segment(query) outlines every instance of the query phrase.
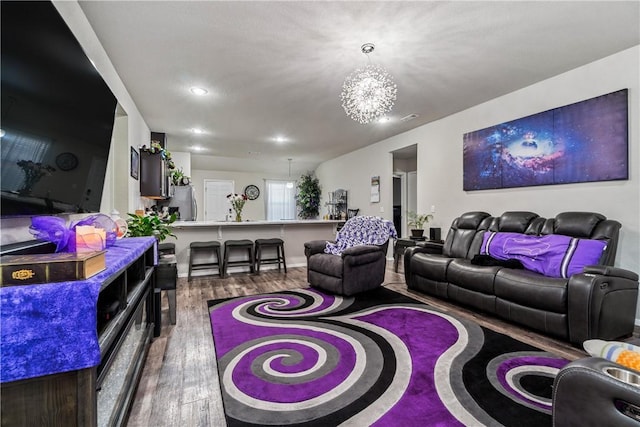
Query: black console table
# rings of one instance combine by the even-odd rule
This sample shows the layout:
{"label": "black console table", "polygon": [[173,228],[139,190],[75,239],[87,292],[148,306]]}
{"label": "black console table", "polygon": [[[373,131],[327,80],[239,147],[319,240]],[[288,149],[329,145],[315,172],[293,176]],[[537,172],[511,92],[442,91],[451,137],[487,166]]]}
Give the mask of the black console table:
{"label": "black console table", "polygon": [[42,425],[55,426],[124,426],[138,384],[151,339],[154,319],[153,291],[154,287],[154,267],[157,262],[156,238],[122,238],[107,250],[107,269],[86,280],[0,288],[1,320],[0,341],[3,353],[0,362],[0,377],[2,426]]}

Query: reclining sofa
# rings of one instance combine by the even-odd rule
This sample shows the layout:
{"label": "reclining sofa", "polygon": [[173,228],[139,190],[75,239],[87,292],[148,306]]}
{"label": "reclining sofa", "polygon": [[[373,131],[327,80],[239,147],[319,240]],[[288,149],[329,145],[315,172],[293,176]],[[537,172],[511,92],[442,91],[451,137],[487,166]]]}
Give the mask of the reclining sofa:
{"label": "reclining sofa", "polygon": [[[444,244],[427,243],[405,250],[404,268],[407,288],[468,306],[575,344],[595,338],[608,340],[630,335],[633,331],[638,291],[638,275],[633,272],[613,267],[621,224],[596,213],[584,212],[566,212],[549,219],[543,218],[532,212],[506,212],[497,218],[483,212],[467,212],[453,221]],[[570,236],[572,242],[584,239],[590,243],[598,243],[603,246],[599,260],[566,277],[553,277],[524,268],[514,268],[508,262],[482,263],[476,262],[491,236],[500,236],[500,232],[511,237],[516,236],[515,241],[544,237]]]}

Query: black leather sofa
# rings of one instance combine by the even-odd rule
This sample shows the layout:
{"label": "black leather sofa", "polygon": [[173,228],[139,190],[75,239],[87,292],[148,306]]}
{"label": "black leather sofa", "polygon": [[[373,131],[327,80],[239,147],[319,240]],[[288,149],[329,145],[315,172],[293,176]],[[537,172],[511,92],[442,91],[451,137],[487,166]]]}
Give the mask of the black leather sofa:
{"label": "black leather sofa", "polygon": [[[638,275],[630,271],[613,267],[621,224],[596,213],[584,212],[566,212],[549,219],[543,218],[532,212],[507,212],[496,218],[485,212],[467,212],[453,221],[444,244],[430,244],[409,248],[405,251],[404,266],[406,282],[410,289],[463,304],[576,344],[592,338],[613,339],[629,335],[633,332],[638,292]],[[604,240],[607,245],[598,264],[586,267],[583,272],[566,278],[548,277],[532,271],[495,265],[477,265],[470,262],[480,251],[485,231],[511,232],[533,235],[559,234],[573,237]]]}

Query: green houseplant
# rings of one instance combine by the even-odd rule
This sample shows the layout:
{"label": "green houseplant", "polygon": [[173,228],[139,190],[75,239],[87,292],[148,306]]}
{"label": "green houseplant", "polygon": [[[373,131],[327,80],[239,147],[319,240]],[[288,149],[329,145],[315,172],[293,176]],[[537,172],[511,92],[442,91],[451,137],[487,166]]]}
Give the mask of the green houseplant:
{"label": "green houseplant", "polygon": [[172,232],[170,225],[172,223],[176,220],[176,215],[172,214],[165,218],[162,218],[156,214],[154,214],[139,216],[135,214],[128,213],[127,226],[128,226],[127,237],[154,236],[160,243],[169,236],[177,238]]}
{"label": "green houseplant", "polygon": [[433,219],[433,215],[429,214],[419,214],[414,211],[409,211],[407,214],[407,224],[410,228],[412,237],[422,237],[424,232],[424,224]]}
{"label": "green houseplant", "polygon": [[173,185],[178,186],[183,185],[187,185],[190,181],[190,177],[186,176],[187,175],[183,172],[182,168],[178,168],[171,171],[171,178]]}
{"label": "green houseplant", "polygon": [[318,178],[316,178],[312,173],[308,173],[301,176],[297,186],[298,192],[296,198],[296,204],[298,208],[298,216],[302,219],[310,219],[315,218],[319,215],[321,190]]}

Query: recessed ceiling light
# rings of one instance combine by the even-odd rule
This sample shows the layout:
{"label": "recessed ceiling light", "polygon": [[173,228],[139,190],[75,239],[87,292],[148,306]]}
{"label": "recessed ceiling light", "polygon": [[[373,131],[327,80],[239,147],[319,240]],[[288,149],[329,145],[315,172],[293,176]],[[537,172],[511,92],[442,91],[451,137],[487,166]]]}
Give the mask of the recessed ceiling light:
{"label": "recessed ceiling light", "polygon": [[277,136],[274,138],[275,142],[280,143],[282,143],[286,141],[286,139],[282,136]]}
{"label": "recessed ceiling light", "polygon": [[418,114],[412,113],[400,119],[401,122],[406,122],[414,119],[418,117]]}
{"label": "recessed ceiling light", "polygon": [[203,147],[198,145],[195,145],[190,148],[194,151],[203,151],[204,149]]}
{"label": "recessed ceiling light", "polygon": [[192,133],[197,134],[202,134],[205,132],[202,129],[198,128],[193,128],[192,131]]}
{"label": "recessed ceiling light", "polygon": [[378,120],[379,123],[387,123],[391,121],[391,118],[387,116],[382,116],[384,117],[380,117]]}
{"label": "recessed ceiling light", "polygon": [[205,89],[200,87],[194,87],[196,86],[192,87],[191,86],[190,91],[194,94],[200,96],[206,95],[209,92]]}

